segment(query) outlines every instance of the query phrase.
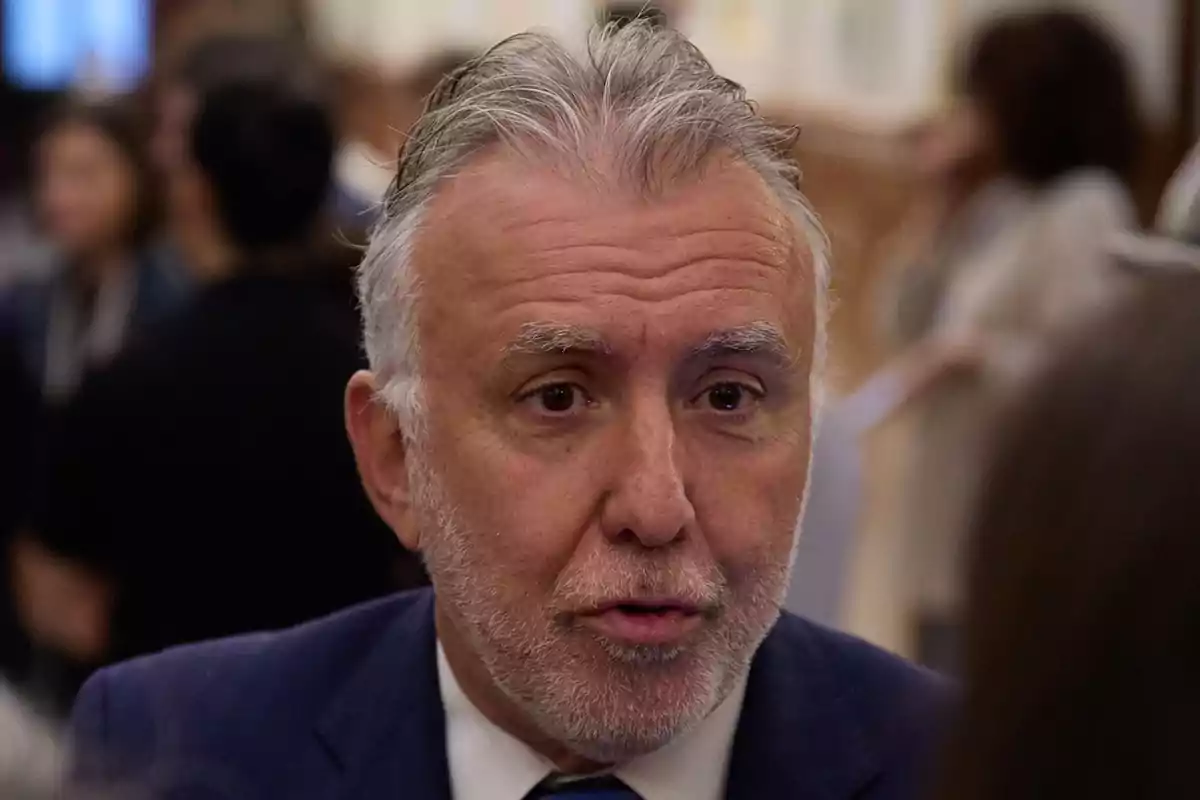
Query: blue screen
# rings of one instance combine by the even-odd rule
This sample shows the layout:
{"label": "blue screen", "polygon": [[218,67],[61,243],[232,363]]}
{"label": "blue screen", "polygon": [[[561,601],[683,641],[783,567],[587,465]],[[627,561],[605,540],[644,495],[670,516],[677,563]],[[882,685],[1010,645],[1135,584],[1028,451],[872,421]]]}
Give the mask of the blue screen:
{"label": "blue screen", "polygon": [[3,67],[8,80],[13,85],[32,90],[55,90],[87,85],[108,90],[119,91],[131,88],[142,79],[148,66],[150,33],[149,0],[4,0]]}

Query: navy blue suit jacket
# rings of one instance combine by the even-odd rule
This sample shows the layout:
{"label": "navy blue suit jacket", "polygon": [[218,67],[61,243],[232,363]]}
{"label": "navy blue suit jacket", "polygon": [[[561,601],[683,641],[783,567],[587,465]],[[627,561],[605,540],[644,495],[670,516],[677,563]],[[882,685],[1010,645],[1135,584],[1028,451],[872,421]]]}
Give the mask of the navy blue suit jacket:
{"label": "navy blue suit jacket", "polygon": [[[447,800],[451,797],[445,743],[444,717],[438,688],[432,591],[426,589],[395,596],[281,633],[256,635],[176,649],[97,673],[80,694],[72,724],[80,754],[73,771],[77,783],[110,788],[124,784],[155,797],[224,800]],[[755,656],[732,754],[727,794],[732,800],[898,800],[916,797],[933,746],[945,692],[937,678],[864,643],[785,614]]]}

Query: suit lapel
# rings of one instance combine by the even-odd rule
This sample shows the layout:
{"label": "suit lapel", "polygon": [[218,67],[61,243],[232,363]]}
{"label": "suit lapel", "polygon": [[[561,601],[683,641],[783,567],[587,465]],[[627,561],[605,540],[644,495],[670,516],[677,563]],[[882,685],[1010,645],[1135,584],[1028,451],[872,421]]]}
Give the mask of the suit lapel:
{"label": "suit lapel", "polygon": [[768,798],[802,798],[806,800],[848,800],[879,772],[879,760],[859,728],[854,710],[844,694],[846,690],[817,643],[807,623],[785,614],[759,649],[752,666],[730,764],[727,794],[728,800],[764,800]]}
{"label": "suit lapel", "polygon": [[318,734],[343,772],[338,800],[397,798],[409,800],[450,800],[450,785],[445,744],[445,723],[436,669],[436,637],[433,614],[433,593],[429,590],[399,617],[329,707],[318,728]]}
{"label": "suit lapel", "polygon": [[[843,682],[807,623],[785,614],[755,654],[730,762],[727,800],[763,800],[776,797],[809,800],[848,800],[880,772],[880,759],[861,727]],[[451,791],[445,744],[445,721],[437,675],[432,591],[427,591],[399,617],[332,702],[318,727],[318,734],[341,771],[337,800],[376,800],[383,797],[411,800],[451,800]]]}

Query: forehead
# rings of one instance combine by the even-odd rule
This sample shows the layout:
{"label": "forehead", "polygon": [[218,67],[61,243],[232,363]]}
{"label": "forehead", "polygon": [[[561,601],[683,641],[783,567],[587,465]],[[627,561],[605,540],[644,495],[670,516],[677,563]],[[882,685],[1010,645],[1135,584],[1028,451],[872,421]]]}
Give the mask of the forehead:
{"label": "forehead", "polygon": [[714,163],[697,176],[652,196],[613,187],[598,176],[583,177],[530,163],[513,153],[498,151],[483,156],[449,182],[433,201],[413,257],[422,287],[421,334],[423,343],[475,339],[477,345],[512,335],[531,323],[578,325],[600,332],[615,346],[644,346],[656,341],[684,346],[706,337],[711,330],[765,322],[780,329],[797,350],[807,350],[812,338],[813,269],[793,222],[756,173],[741,164]]}

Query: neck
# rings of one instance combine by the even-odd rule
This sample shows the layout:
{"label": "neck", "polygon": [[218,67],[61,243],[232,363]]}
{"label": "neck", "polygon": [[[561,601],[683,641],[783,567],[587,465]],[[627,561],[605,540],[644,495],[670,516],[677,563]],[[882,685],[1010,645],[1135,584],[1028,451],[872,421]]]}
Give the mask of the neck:
{"label": "neck", "polygon": [[597,772],[609,766],[585,759],[542,733],[523,711],[496,686],[486,668],[459,633],[459,629],[438,602],[436,609],[436,625],[438,637],[452,672],[467,699],[491,722],[553,763],[560,772],[570,775],[582,775]]}

